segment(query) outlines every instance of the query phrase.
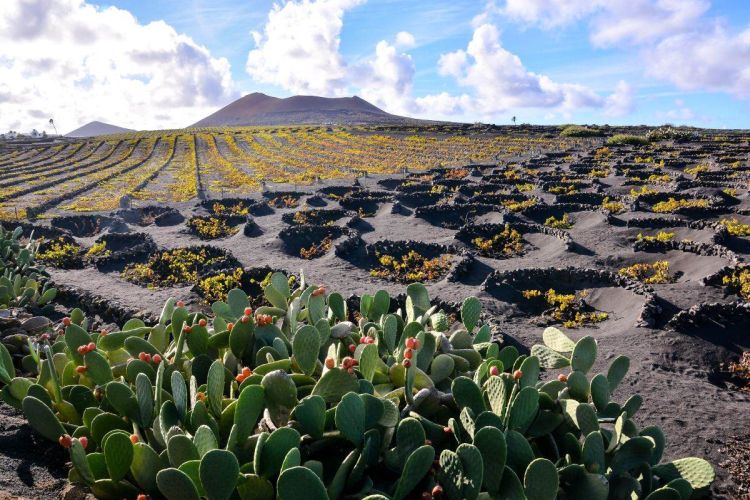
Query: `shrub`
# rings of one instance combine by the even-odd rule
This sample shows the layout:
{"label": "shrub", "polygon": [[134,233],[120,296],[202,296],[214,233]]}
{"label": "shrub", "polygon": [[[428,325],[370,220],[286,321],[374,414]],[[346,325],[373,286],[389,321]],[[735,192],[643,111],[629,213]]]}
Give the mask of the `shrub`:
{"label": "shrub", "polygon": [[244,272],[243,269],[238,267],[233,272],[221,272],[215,275],[206,277],[198,281],[197,286],[199,292],[203,298],[205,303],[210,305],[218,301],[225,301],[230,290],[240,287],[242,277]]}
{"label": "shrub", "polygon": [[660,464],[666,439],[657,426],[640,428],[634,419],[644,399],[635,394],[622,405],[610,399],[630,368],[625,356],[614,357],[606,374],[589,374],[597,359],[597,341],[588,335],[575,342],[555,328],[547,328],[528,356],[494,342],[489,326],[481,322],[480,300],[470,297],[462,303],[459,324],[451,325],[446,313],[432,306],[423,285],[408,285],[405,307],[392,315],[390,295],[383,291],[360,297],[359,324],[349,322],[348,306],[340,294],[305,285],[290,290],[286,276],[276,273],[264,291],[271,305],[247,311],[248,296],[233,289],[225,302],[215,304],[215,318],[192,312],[168,300],[158,324],[146,327],[141,320],[129,320],[118,333],[89,333],[82,314],[71,317],[64,336],[35,346],[42,374],[32,379],[16,378],[6,350],[0,354],[1,399],[22,410],[34,431],[68,449],[73,466],[69,479],[86,485],[100,498],[133,498],[139,494],[172,498],[243,498],[324,500],[330,498],[402,499],[438,495],[449,500],[510,497],[534,500],[580,497],[602,500],[617,494],[640,499],[654,494],[676,499],[682,491],[706,493],[715,478],[711,465],[697,457]]}
{"label": "shrub", "polygon": [[312,259],[320,257],[326,254],[331,248],[333,244],[331,237],[326,237],[321,241],[317,244],[313,244],[308,248],[301,248],[299,252],[301,258],[306,259]]}
{"label": "shrub", "polygon": [[701,173],[709,172],[710,171],[710,167],[706,165],[695,165],[697,166],[687,168],[686,167],[685,172],[692,175],[696,177]]}
{"label": "shrub", "polygon": [[478,249],[483,256],[494,257],[500,256],[505,257],[511,257],[522,253],[524,246],[521,234],[516,230],[511,228],[509,224],[505,224],[503,231],[488,238],[477,237],[471,240],[472,245]]}
{"label": "shrub", "polygon": [[663,231],[659,231],[656,235],[652,236],[644,235],[641,233],[638,234],[636,238],[637,241],[643,241],[652,242],[656,241],[661,242],[665,242],[672,241],[674,237],[675,233],[671,232]]}
{"label": "shrub", "polygon": [[60,237],[50,241],[46,241],[41,244],[36,256],[39,261],[54,267],[63,268],[71,268],[80,267],[82,259],[81,254],[82,248],[70,238]]}
{"label": "shrub", "polygon": [[611,201],[609,197],[605,197],[601,205],[603,209],[609,213],[614,215],[619,214],[625,211],[625,206],[623,203],[616,201]]}
{"label": "shrub", "polygon": [[213,215],[245,216],[249,215],[249,208],[245,202],[240,201],[232,203],[219,202],[218,201],[213,203],[212,208]]}
{"label": "shrub", "polygon": [[745,268],[741,269],[732,270],[731,274],[723,277],[722,280],[723,285],[726,286],[731,293],[735,293],[745,300],[750,302],[750,269]]}
{"label": "shrub", "polygon": [[387,279],[399,282],[428,281],[434,281],[443,277],[450,269],[452,258],[449,254],[433,258],[428,258],[420,254],[414,250],[410,250],[409,252],[399,258],[394,256],[377,254],[379,266],[369,272],[371,276]]}
{"label": "shrub", "polygon": [[553,228],[566,230],[572,228],[573,224],[570,220],[568,214],[563,214],[563,218],[558,219],[554,216],[550,216],[545,220],[544,225]]}
{"label": "shrub", "polygon": [[537,199],[532,198],[521,201],[511,200],[504,200],[502,203],[507,209],[513,212],[520,212],[537,204]]}
{"label": "shrub", "polygon": [[206,217],[196,216],[188,220],[187,225],[200,239],[208,240],[222,238],[231,236],[237,233],[239,229],[230,225],[228,219],[224,217],[218,217],[210,216]]}
{"label": "shrub", "polygon": [[638,263],[618,270],[620,274],[647,284],[662,284],[674,281],[674,277],[669,272],[670,263],[664,259],[650,264],[646,263]]}
{"label": "shrub", "polygon": [[650,141],[647,137],[643,136],[627,134],[617,134],[608,138],[606,142],[607,146],[615,146],[628,145],[641,146],[648,145]]}
{"label": "shrub", "polygon": [[630,192],[630,196],[636,198],[645,195],[649,195],[658,193],[658,191],[645,185],[638,189],[631,188]]}
{"label": "shrub", "polygon": [[122,277],[127,280],[142,285],[164,287],[187,284],[196,282],[200,271],[213,267],[221,267],[231,264],[232,259],[216,249],[204,247],[192,247],[190,248],[180,248],[161,251],[149,257],[145,263],[136,263],[128,265],[122,272]]}
{"label": "shrub", "polygon": [[573,194],[577,192],[576,186],[573,184],[562,184],[564,185],[552,186],[547,189],[548,192],[554,194]]}
{"label": "shrub", "polygon": [[286,195],[282,196],[278,196],[268,201],[268,206],[275,208],[294,208],[298,207],[299,203],[299,198],[291,195]]}
{"label": "shrub", "polygon": [[106,241],[102,241],[94,244],[86,251],[86,258],[102,257],[106,257],[111,256],[112,252],[107,247]]}
{"label": "shrub", "polygon": [[671,197],[666,201],[662,201],[657,203],[652,206],[652,211],[656,213],[673,213],[683,209],[706,208],[710,206],[709,201],[705,199],[683,199],[677,200]]}
{"label": "shrub", "polygon": [[603,135],[603,132],[599,128],[593,127],[572,125],[564,127],[560,134],[561,137],[599,137]]}
{"label": "shrub", "polygon": [[750,390],[750,352],[744,352],[738,361],[732,362],[726,367],[727,371],[730,375],[739,379],[741,386],[745,391]]}
{"label": "shrub", "polygon": [[750,224],[744,224],[740,222],[737,218],[731,218],[729,219],[724,219],[720,220],[720,224],[726,227],[728,232],[732,235],[737,236],[750,236]]}
{"label": "shrub", "polygon": [[457,180],[462,179],[466,177],[470,174],[469,170],[465,168],[451,168],[444,172],[443,177],[446,179],[452,179]]}
{"label": "shrub", "polygon": [[556,322],[560,322],[567,328],[576,328],[584,325],[597,323],[608,319],[608,314],[604,312],[592,311],[590,307],[583,301],[588,294],[585,290],[579,293],[565,294],[559,293],[552,288],[543,293],[541,290],[531,289],[522,292],[523,297],[530,301],[545,304],[546,310],[542,313]]}

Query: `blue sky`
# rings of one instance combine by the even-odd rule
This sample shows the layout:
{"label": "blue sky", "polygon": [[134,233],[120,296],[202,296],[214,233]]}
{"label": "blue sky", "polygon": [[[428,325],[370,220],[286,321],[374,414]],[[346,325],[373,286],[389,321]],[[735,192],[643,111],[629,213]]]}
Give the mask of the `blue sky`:
{"label": "blue sky", "polygon": [[[17,109],[3,103],[3,87],[0,83],[0,127],[25,124],[51,110],[71,123],[91,118],[140,127],[182,126],[243,94],[260,91],[279,96],[306,93],[332,96],[357,94],[392,112],[431,118],[508,123],[513,115],[521,122],[540,123],[686,124],[714,128],[749,128],[750,94],[750,2],[739,0],[293,0],[276,2],[261,0],[110,0],[106,3],[80,0],[49,0],[61,8],[42,14],[59,26],[86,19],[100,44],[121,47],[105,56],[76,43],[81,33],[71,32],[70,64],[87,68],[71,82],[72,104],[58,105],[52,94],[59,91],[28,79],[26,93],[31,88],[44,103],[27,119],[12,121],[8,116]],[[0,77],[4,66],[28,76],[33,44],[54,43],[56,35],[41,33],[7,50],[0,47]],[[30,3],[45,8],[43,0],[9,0],[11,8],[0,16],[0,43],[4,16],[11,27],[13,12],[28,19]],[[125,104],[112,116],[104,116],[100,103],[106,101],[109,87],[131,103],[133,114]],[[106,38],[117,17],[129,14],[134,18],[117,24],[118,37]],[[136,69],[150,50],[147,61],[171,57],[167,63]],[[98,73],[105,65],[90,64],[108,57],[109,76]],[[167,85],[181,90],[169,97]],[[136,58],[131,45],[142,44]]]}

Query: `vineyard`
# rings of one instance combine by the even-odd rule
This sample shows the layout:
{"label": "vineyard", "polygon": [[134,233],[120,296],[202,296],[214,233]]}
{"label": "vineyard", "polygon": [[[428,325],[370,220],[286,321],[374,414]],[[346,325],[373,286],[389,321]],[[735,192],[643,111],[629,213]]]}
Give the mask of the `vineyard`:
{"label": "vineyard", "polygon": [[386,132],[373,129],[289,128],[257,128],[203,129],[129,133],[68,142],[51,146],[0,152],[0,220],[18,219],[30,215],[41,217],[62,213],[102,212],[117,209],[123,197],[167,203],[180,203],[196,198],[219,198],[229,195],[241,195],[259,191],[268,183],[306,185],[325,180],[350,179],[364,175],[390,174],[472,163],[496,163],[524,153],[560,148],[572,139],[519,137],[489,133],[456,134],[449,130],[422,130]]}

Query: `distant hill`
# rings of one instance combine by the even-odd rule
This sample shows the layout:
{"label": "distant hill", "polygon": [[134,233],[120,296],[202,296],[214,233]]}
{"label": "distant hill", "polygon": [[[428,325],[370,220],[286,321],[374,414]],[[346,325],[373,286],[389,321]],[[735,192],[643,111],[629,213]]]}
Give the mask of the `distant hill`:
{"label": "distant hill", "polygon": [[343,98],[329,98],[313,96],[294,96],[286,98],[278,98],[259,93],[252,93],[237,100],[196,123],[192,127],[246,126],[257,125],[332,124],[340,125],[381,124],[416,124],[429,122],[390,114],[356,96]]}
{"label": "distant hill", "polygon": [[84,138],[105,135],[122,133],[133,132],[133,130],[97,121],[93,121],[65,135],[65,137],[78,138]]}

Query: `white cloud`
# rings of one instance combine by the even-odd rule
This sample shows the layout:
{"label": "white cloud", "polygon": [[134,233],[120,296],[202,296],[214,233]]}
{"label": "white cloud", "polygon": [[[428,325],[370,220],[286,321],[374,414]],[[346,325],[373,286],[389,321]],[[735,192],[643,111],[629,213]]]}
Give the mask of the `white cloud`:
{"label": "white cloud", "polygon": [[256,81],[277,85],[295,93],[337,96],[348,95],[348,67],[339,51],[341,30],[343,26],[343,17],[346,11],[364,2],[364,0],[304,0],[287,2],[283,6],[274,4],[262,33],[253,32],[256,47],[248,54],[246,70]]}
{"label": "white cloud", "polygon": [[596,10],[603,4],[605,0],[506,0],[504,7],[495,10],[517,21],[529,24],[538,24],[547,29],[571,23],[580,19],[590,14]]}
{"label": "white cloud", "polygon": [[474,104],[472,98],[467,94],[463,94],[458,96],[452,95],[446,92],[438,93],[416,98],[415,103],[417,113],[427,116],[429,118],[447,118],[459,116],[463,116],[473,108]]}
{"label": "white cloud", "polygon": [[673,83],[680,89],[693,91],[700,90],[721,91],[743,99],[750,99],[750,27],[737,34],[731,34],[723,27],[717,24],[712,29],[684,33],[670,37],[662,41],[646,55],[647,72],[650,76]]}
{"label": "white cloud", "polygon": [[471,90],[474,111],[490,116],[509,109],[527,107],[576,109],[583,107],[600,107],[604,105],[604,99],[590,89],[582,85],[558,83],[551,80],[548,76],[535,73],[526,69],[519,57],[502,47],[499,32],[494,25],[484,24],[475,29],[473,37],[466,49],[444,54],[439,58],[439,71],[441,75],[454,77],[459,85]]}
{"label": "white cloud", "polygon": [[400,48],[406,49],[415,47],[416,42],[415,37],[410,32],[402,31],[397,33],[395,41],[395,45]]}
{"label": "white cloud", "polygon": [[709,10],[710,4],[709,0],[505,0],[504,7],[493,9],[516,21],[531,25],[538,25],[545,29],[550,29],[570,24],[587,18],[591,20],[591,42],[597,46],[612,46],[623,43],[643,44],[682,31],[691,26]]}
{"label": "white cloud", "polygon": [[604,114],[613,117],[621,117],[631,114],[635,108],[633,88],[626,82],[622,80],[617,83],[617,85],[614,92],[606,98],[604,108]]}
{"label": "white cloud", "polygon": [[213,57],[208,50],[162,21],[142,25],[127,11],[113,7],[100,9],[82,0],[4,0],[0,14],[0,126],[26,129],[42,127],[39,116],[54,117],[61,131],[72,129],[88,121],[96,119],[136,128],[178,127],[187,125],[236,96],[227,59]]}
{"label": "white cloud", "polygon": [[386,108],[393,113],[407,114],[413,111],[412,90],[412,85],[415,69],[412,59],[408,54],[399,52],[396,46],[390,44],[386,41],[380,41],[376,46],[374,57],[352,69],[352,79],[363,98],[378,106]]}
{"label": "white cloud", "polygon": [[710,7],[710,2],[706,0],[613,0],[606,3],[604,11],[593,20],[591,38],[592,43],[597,46],[613,46],[624,43],[641,44],[654,41],[666,36],[681,32],[693,26]]}

